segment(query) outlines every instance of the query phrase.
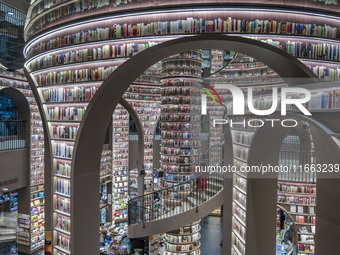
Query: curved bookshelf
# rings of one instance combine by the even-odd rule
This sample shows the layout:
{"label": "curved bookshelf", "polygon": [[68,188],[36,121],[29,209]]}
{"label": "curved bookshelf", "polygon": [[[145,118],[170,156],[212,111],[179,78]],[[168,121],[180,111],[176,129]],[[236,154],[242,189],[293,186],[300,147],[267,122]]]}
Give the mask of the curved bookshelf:
{"label": "curved bookshelf", "polygon": [[[36,13],[32,15],[32,8],[29,9],[28,16],[26,23],[26,30],[25,37],[32,36],[45,30],[59,25],[63,22],[72,20],[73,15],[76,19],[83,18],[87,16],[95,16],[102,12],[107,12],[116,13],[132,10],[136,12],[141,9],[147,8],[150,9],[154,7],[152,2],[144,1],[130,3],[126,1],[127,6],[117,6],[117,4],[112,5],[108,0],[101,0],[103,1],[93,2],[89,5],[73,3],[75,1],[68,1],[69,5],[64,8],[58,8],[58,5],[64,5],[64,2],[60,2],[55,4],[51,4],[40,10],[39,14]],[[285,7],[295,8],[304,11],[311,12],[315,11],[328,13],[336,13],[336,9],[331,7],[334,5],[338,5],[337,0],[332,2],[330,1],[326,4],[322,4],[314,3],[312,1],[293,1],[285,2]],[[193,4],[193,1],[187,1],[184,5],[178,4],[184,2],[175,1],[171,1],[171,3],[167,2],[164,4],[161,3],[161,8],[168,8],[172,5],[176,5],[178,8],[183,9],[188,5]],[[262,4],[254,1],[256,7],[268,8],[268,6],[272,8],[281,8],[285,10],[280,2],[276,1],[272,1],[270,5],[266,4]],[[254,5],[250,3],[245,4],[243,1],[239,1],[238,5],[247,8]],[[220,3],[217,7],[235,7],[227,3]],[[200,5],[211,6],[205,2],[200,3]],[[116,2],[122,3],[121,1],[117,0]],[[62,19],[63,16],[68,18]],[[34,6],[37,10],[37,5]],[[216,7],[215,3],[214,7]]]}

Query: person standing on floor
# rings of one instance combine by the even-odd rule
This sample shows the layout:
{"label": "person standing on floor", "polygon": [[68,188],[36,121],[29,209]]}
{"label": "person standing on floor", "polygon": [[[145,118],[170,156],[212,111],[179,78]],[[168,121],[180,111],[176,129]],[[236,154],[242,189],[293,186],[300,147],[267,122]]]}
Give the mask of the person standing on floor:
{"label": "person standing on floor", "polygon": [[203,203],[206,199],[207,181],[209,174],[206,170],[207,168],[205,164],[200,165],[202,166],[196,167],[197,181],[197,187],[199,195],[199,199],[203,200],[202,201]]}
{"label": "person standing on floor", "polygon": [[104,238],[107,233],[108,232],[103,223],[101,223],[100,226],[100,247],[104,247],[105,245]]}

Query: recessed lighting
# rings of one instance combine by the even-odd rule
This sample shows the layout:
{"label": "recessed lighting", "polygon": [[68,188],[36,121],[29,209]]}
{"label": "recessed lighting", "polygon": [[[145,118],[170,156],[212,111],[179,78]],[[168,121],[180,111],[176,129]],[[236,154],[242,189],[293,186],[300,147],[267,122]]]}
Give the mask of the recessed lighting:
{"label": "recessed lighting", "polygon": [[10,15],[14,15],[14,12],[10,11],[8,11],[7,14]]}

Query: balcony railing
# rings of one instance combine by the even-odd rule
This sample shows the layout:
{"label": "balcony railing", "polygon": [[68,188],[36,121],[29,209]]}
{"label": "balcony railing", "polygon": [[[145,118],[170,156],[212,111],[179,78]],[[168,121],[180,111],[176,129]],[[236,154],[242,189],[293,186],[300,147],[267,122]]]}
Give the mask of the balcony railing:
{"label": "balcony railing", "polygon": [[19,149],[26,148],[26,120],[0,120],[0,151],[14,150]]}
{"label": "balcony railing", "polygon": [[[199,206],[205,202],[211,199],[220,192],[221,192],[224,186],[224,182],[223,173],[215,171],[217,172],[211,172],[196,174],[192,179],[167,188],[155,191],[142,196],[136,197],[128,201],[128,225],[141,224],[174,216],[195,208],[198,209]],[[220,145],[211,147],[206,152],[202,154],[199,160],[200,164],[208,165],[210,155],[213,149],[219,148],[223,156],[224,142]],[[175,197],[171,196],[172,191],[179,195]],[[215,166],[223,164],[224,160],[216,165]]]}

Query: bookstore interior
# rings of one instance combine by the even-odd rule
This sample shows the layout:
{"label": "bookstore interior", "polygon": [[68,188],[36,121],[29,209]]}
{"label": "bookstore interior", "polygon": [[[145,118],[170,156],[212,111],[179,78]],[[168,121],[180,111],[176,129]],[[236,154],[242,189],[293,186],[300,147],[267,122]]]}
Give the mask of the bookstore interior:
{"label": "bookstore interior", "polygon": [[339,254],[340,224],[340,133],[340,0],[210,0],[0,0],[0,254],[95,255],[211,255],[324,255]]}

